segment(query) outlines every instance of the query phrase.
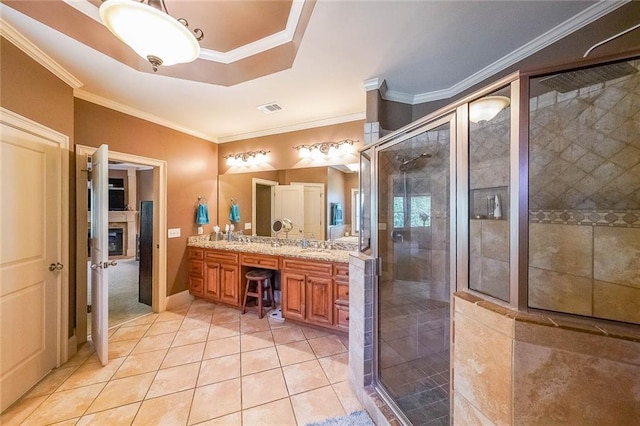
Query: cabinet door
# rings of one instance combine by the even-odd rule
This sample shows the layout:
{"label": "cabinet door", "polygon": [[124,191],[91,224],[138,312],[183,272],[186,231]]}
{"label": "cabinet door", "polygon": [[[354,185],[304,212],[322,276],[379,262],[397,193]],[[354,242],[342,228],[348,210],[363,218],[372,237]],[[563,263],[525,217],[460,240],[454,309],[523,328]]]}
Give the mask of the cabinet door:
{"label": "cabinet door", "polygon": [[332,286],[333,283],[331,277],[324,277],[306,276],[306,283],[307,300],[306,311],[306,317],[307,321],[329,326],[333,325],[332,321],[333,315],[333,308],[334,304]]}
{"label": "cabinet door", "polygon": [[205,278],[204,283],[204,298],[212,300],[220,300],[220,272],[221,266],[219,263],[215,262],[206,261],[204,265]]}
{"label": "cabinet door", "polygon": [[237,306],[240,304],[239,289],[239,269],[237,265],[225,264],[220,264],[220,301]]}
{"label": "cabinet door", "polygon": [[284,271],[281,276],[282,300],[281,304],[283,317],[288,319],[305,320],[305,275],[292,272]]}

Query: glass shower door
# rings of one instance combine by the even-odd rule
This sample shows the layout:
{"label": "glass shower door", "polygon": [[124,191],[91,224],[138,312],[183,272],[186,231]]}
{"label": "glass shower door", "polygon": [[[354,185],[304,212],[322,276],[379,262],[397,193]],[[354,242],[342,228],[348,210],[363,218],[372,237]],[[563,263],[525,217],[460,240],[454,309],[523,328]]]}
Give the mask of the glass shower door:
{"label": "glass shower door", "polygon": [[415,425],[449,424],[450,360],[450,268],[451,262],[450,249],[451,133],[451,122],[444,120],[434,127],[425,126],[423,131],[416,131],[377,147],[376,160],[378,166],[376,182],[377,208],[377,257],[381,257],[382,269],[379,275],[377,299],[377,322],[378,330],[376,350],[377,372],[376,385],[405,420]]}

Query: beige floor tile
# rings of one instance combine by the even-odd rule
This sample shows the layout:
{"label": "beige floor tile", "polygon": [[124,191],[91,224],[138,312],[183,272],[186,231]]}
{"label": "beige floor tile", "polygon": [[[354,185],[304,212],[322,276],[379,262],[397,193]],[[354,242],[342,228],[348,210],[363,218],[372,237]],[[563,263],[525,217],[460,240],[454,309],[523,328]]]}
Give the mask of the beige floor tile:
{"label": "beige floor tile", "polygon": [[111,426],[128,425],[132,423],[141,404],[141,402],[135,402],[137,403],[130,404],[99,412],[85,415],[79,419],[79,421],[75,424],[78,426],[90,426],[94,425],[107,426]]}
{"label": "beige floor tile", "polygon": [[239,411],[241,408],[241,391],[240,378],[230,380],[216,383],[201,387],[196,388],[189,418],[189,424],[197,423]]}
{"label": "beige floor tile", "polygon": [[304,341],[294,342],[276,346],[281,365],[284,366],[311,360],[316,358],[308,342],[305,339]]}
{"label": "beige floor tile", "polygon": [[64,421],[60,422],[58,422],[50,424],[50,426],[74,426],[78,422],[80,418],[78,417]]}
{"label": "beige floor tile", "polygon": [[237,426],[242,424],[242,415],[241,411],[239,411],[234,413],[203,422],[198,424],[198,426]]}
{"label": "beige floor tile", "polygon": [[226,338],[240,335],[240,325],[239,321],[234,321],[236,322],[231,322],[222,324],[212,325],[211,326],[209,331],[208,340],[214,340]]}
{"label": "beige floor tile", "polygon": [[306,338],[301,328],[299,327],[284,327],[272,330],[272,333],[275,344],[277,345],[299,341],[305,340]]}
{"label": "beige floor tile", "polygon": [[180,392],[171,394],[156,398],[145,400],[142,404],[134,420],[133,425],[147,426],[152,425],[165,425],[169,426],[178,425],[185,425],[188,418],[194,391],[194,388]]}
{"label": "beige floor tile", "polygon": [[61,367],[53,370],[33,388],[26,394],[27,398],[31,398],[37,396],[48,395],[54,392],[66,379],[70,377],[73,372],[77,370],[78,367],[72,366],[74,367]]}
{"label": "beige floor tile", "polygon": [[62,367],[78,366],[83,364],[89,357],[95,353],[95,349],[91,341],[87,341],[78,350],[75,355],[72,356]]}
{"label": "beige floor tile", "polygon": [[327,331],[303,326],[302,329],[304,334],[307,339],[312,339],[320,337],[322,337],[330,335],[331,334]]}
{"label": "beige floor tile", "polygon": [[334,383],[332,386],[336,394],[344,409],[347,414],[356,411],[364,409],[361,404],[351,389],[348,381],[344,381],[339,383]]}
{"label": "beige floor tile", "polygon": [[149,373],[113,380],[106,384],[104,388],[88,409],[87,414],[105,410],[132,403],[142,401],[144,398],[156,374],[155,371]]}
{"label": "beige floor tile", "polygon": [[211,320],[211,325],[217,325],[231,323],[239,321],[240,315],[239,311],[233,310],[224,310],[220,311],[214,311]]}
{"label": "beige floor tile", "polygon": [[287,397],[288,395],[282,371],[279,367],[275,369],[266,371],[242,377],[242,408],[246,409]]}
{"label": "beige floor tile", "polygon": [[269,322],[266,316],[261,319],[256,318],[258,317],[248,316],[246,314],[241,316],[241,333],[246,334],[254,333],[264,331],[270,330]]}
{"label": "beige floor tile", "polygon": [[147,394],[146,399],[149,399],[188,389],[194,388],[196,384],[200,366],[199,362],[185,365],[159,370]]}
{"label": "beige floor tile", "polygon": [[40,425],[49,424],[81,416],[91,403],[104,387],[104,383],[100,383],[66,391],[57,392],[49,396],[22,424],[25,425]]}
{"label": "beige floor tile", "polygon": [[287,366],[282,368],[288,390],[289,395],[293,395],[329,385],[329,382],[317,359],[308,361]]}
{"label": "beige floor tile", "polygon": [[206,345],[203,357],[204,359],[208,359],[223,356],[234,354],[240,352],[240,336],[234,336],[226,338],[215,340],[209,340]]}
{"label": "beige floor tile", "polygon": [[205,318],[195,317],[196,318],[187,317],[186,316],[182,323],[179,331],[186,330],[195,329],[204,327],[208,329],[210,326],[210,315]]}
{"label": "beige floor tile", "polygon": [[291,401],[298,423],[303,425],[308,423],[320,421],[332,417],[345,415],[346,413],[331,386],[328,386],[296,395],[291,396]]}
{"label": "beige floor tile", "polygon": [[308,340],[315,354],[319,358],[329,356],[341,353],[347,352],[347,348],[345,347],[337,336],[333,335],[329,335],[327,336],[310,339]]}
{"label": "beige floor tile", "polygon": [[156,320],[149,328],[145,336],[150,336],[169,333],[177,332],[181,326],[182,320],[175,320],[163,322],[159,322]]}
{"label": "beige floor tile", "polygon": [[153,323],[159,316],[159,314],[155,313],[149,313],[129,321],[122,325],[131,326],[133,326],[149,324]]}
{"label": "beige floor tile", "polygon": [[117,379],[158,370],[163,361],[167,352],[167,348],[161,350],[131,355],[127,357],[113,377],[113,379]]}
{"label": "beige floor tile", "polygon": [[335,383],[346,381],[348,378],[348,352],[322,358],[318,360],[330,382]]}
{"label": "beige floor tile", "polygon": [[163,361],[161,368],[167,368],[180,365],[187,364],[194,362],[198,362],[202,360],[203,354],[205,347],[205,341],[200,343],[197,343],[188,345],[170,348]]}
{"label": "beige floor tile", "polygon": [[43,402],[48,398],[47,394],[42,396],[27,398],[21,398],[15,403],[3,412],[0,417],[0,424],[6,426],[18,425],[37,408]]}
{"label": "beige floor tile", "polygon": [[130,326],[123,326],[117,329],[109,338],[109,342],[115,342],[125,340],[134,339],[138,339],[144,336],[147,331],[151,326],[148,324],[142,324],[144,325]]}
{"label": "beige floor tile", "polygon": [[202,386],[235,378],[240,377],[240,354],[234,354],[228,356],[220,357],[202,361],[198,379],[197,386]]}
{"label": "beige floor tile", "polygon": [[137,337],[136,339],[132,339],[112,342],[109,342],[108,349],[108,355],[109,359],[124,357],[128,356],[139,341]]}
{"label": "beige floor tile", "polygon": [[255,350],[265,348],[274,345],[273,338],[270,330],[266,331],[249,334],[241,334],[241,350],[242,352]]}
{"label": "beige floor tile", "polygon": [[172,344],[172,347],[188,345],[190,344],[203,342],[207,341],[207,339],[209,332],[209,326],[202,328],[191,329],[178,331],[174,340]]}
{"label": "beige floor tile", "polygon": [[166,311],[159,314],[155,322],[157,322],[155,323],[161,322],[182,321],[184,319],[186,312],[182,313],[177,312],[173,311]]}
{"label": "beige floor tile", "polygon": [[275,347],[269,347],[267,348],[246,352],[242,352],[241,357],[241,374],[243,375],[253,374],[258,372],[280,367],[279,359]]}
{"label": "beige floor tile", "polygon": [[92,384],[105,382],[112,378],[112,377],[121,365],[125,358],[118,358],[110,360],[106,366],[103,366],[98,362],[85,363],[80,367],[65,381],[62,384],[58,389],[58,391],[71,389]]}
{"label": "beige floor tile", "polygon": [[291,403],[289,398],[285,398],[242,411],[242,425],[277,426],[296,426],[296,421]]}
{"label": "beige floor tile", "polygon": [[175,338],[176,332],[172,332],[174,333],[169,333],[143,337],[134,348],[131,353],[136,354],[154,351],[162,349],[166,349],[170,347],[173,340]]}

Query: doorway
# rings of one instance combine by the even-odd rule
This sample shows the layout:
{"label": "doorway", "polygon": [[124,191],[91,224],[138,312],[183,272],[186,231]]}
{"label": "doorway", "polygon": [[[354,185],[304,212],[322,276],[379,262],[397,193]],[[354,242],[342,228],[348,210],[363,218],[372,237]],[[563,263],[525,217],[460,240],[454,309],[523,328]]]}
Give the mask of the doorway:
{"label": "doorway", "polygon": [[382,261],[382,272],[379,277],[377,295],[376,386],[407,424],[422,425],[437,419],[437,424],[449,424],[450,401],[450,313],[452,252],[451,247],[451,186],[453,148],[450,117],[423,127],[381,146],[376,150],[378,169],[376,187],[378,209],[376,222],[380,224],[377,240],[377,255]]}
{"label": "doorway", "polygon": [[[127,196],[124,203],[115,201],[116,210],[111,211],[110,223],[115,227],[124,228],[122,253],[113,257],[120,265],[110,269],[109,301],[110,309],[109,328],[150,312],[164,312],[166,301],[166,161],[109,151],[110,169],[120,170],[121,179],[128,179]],[[90,334],[89,290],[88,269],[88,223],[89,199],[83,191],[77,191],[77,213],[78,233],[77,248],[78,264],[76,297],[76,335],[78,344],[85,342]],[[89,158],[96,148],[77,145],[76,150],[76,166],[77,188],[82,188],[89,180]],[[142,224],[141,201],[151,201],[151,236],[147,236],[148,246],[146,252],[152,254],[148,262],[141,258],[140,243]],[[140,302],[140,281],[150,284],[151,306]],[[150,264],[150,277],[141,277],[140,265]],[[110,308],[120,305],[117,312]],[[149,304],[148,293],[143,298]],[[113,180],[118,173],[114,172]],[[131,207],[135,204],[135,210]]]}

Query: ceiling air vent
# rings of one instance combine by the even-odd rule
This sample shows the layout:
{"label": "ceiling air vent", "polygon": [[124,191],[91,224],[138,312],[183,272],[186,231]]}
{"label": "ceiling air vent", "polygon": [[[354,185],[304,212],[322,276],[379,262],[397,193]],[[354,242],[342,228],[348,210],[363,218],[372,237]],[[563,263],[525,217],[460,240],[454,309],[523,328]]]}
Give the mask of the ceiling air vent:
{"label": "ceiling air vent", "polygon": [[266,104],[258,106],[257,109],[266,114],[269,114],[284,110],[281,106],[276,103],[268,103],[270,104]]}

